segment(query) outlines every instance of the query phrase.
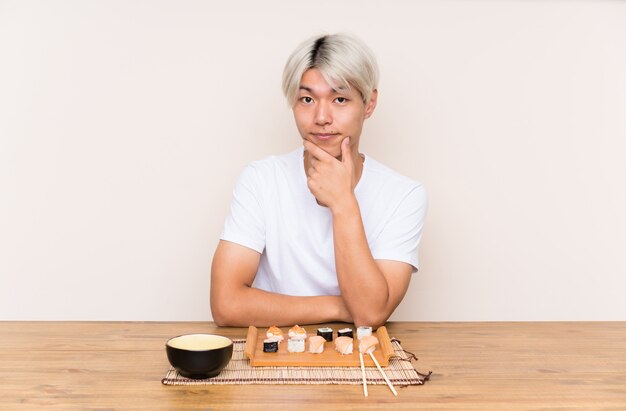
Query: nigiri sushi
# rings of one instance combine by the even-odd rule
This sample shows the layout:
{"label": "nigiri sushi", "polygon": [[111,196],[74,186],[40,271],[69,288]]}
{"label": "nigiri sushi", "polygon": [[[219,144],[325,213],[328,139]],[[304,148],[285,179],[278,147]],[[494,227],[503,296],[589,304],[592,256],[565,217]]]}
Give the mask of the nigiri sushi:
{"label": "nigiri sushi", "polygon": [[302,339],[302,340],[306,339],[307,333],[306,335],[306,330],[298,325],[294,325],[289,331],[288,334],[290,338],[295,339]]}
{"label": "nigiri sushi", "polygon": [[326,340],[323,336],[315,335],[317,336],[313,336],[309,337],[309,351],[310,353],[319,354],[323,352],[324,350],[324,345],[326,341]]}
{"label": "nigiri sushi", "polygon": [[375,336],[371,335],[370,336],[366,336],[361,339],[359,343],[359,351],[363,353],[369,353],[374,351],[379,342],[377,338]]}
{"label": "nigiri sushi", "polygon": [[349,337],[341,336],[343,337],[338,337],[334,340],[335,342],[335,349],[340,353],[345,355],[354,353],[353,352],[353,339]]}
{"label": "nigiri sushi", "polygon": [[279,328],[275,326],[270,326],[272,327],[269,327],[266,333],[267,338],[276,338],[280,344],[284,339],[283,331]]}

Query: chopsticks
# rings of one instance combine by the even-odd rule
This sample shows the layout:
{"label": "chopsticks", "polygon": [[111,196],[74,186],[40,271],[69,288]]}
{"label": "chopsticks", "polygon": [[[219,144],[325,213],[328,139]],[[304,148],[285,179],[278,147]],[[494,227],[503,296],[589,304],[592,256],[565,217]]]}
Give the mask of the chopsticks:
{"label": "chopsticks", "polygon": [[[389,380],[386,374],[382,368],[373,354],[372,350],[367,352],[370,356],[374,362],[379,371],[385,380],[388,386],[394,395],[394,396],[398,396],[397,392]],[[362,374],[363,388],[364,396],[368,398],[368,391],[367,387],[365,371],[363,355],[362,351],[359,350],[360,361]]]}
{"label": "chopsticks", "polygon": [[368,353],[374,362],[380,372],[384,378],[388,386],[394,395],[394,396],[398,396],[397,392],[393,386],[390,382],[387,376],[381,367],[371,351],[368,352]]}
{"label": "chopsticks", "polygon": [[367,387],[365,371],[364,364],[363,354],[360,350],[359,352],[360,360],[362,375],[363,386],[364,396],[367,397],[368,397],[368,391]]}
{"label": "chopsticks", "polygon": [[[368,353],[383,377],[389,388],[395,396],[398,396],[397,392],[389,380],[386,374],[382,368],[373,354],[374,349],[375,351],[375,346],[379,344],[379,340],[374,336],[370,334],[359,338],[359,352],[362,375],[364,396],[367,397],[368,395],[363,355],[363,351],[364,352]],[[359,330],[362,328],[360,326]]]}

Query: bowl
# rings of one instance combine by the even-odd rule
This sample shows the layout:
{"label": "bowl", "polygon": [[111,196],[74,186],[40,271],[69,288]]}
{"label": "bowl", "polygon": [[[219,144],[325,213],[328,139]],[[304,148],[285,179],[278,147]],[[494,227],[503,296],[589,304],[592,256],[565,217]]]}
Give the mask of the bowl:
{"label": "bowl", "polygon": [[203,379],[217,376],[229,362],[232,356],[233,350],[233,342],[228,338],[223,336],[211,334],[188,334],[170,338],[166,344],[166,351],[169,362],[182,376],[195,379]]}

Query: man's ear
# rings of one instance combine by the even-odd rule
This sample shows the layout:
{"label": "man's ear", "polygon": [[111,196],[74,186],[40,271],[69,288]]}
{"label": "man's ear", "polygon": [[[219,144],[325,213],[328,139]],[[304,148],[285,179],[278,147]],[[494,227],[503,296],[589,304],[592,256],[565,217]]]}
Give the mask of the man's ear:
{"label": "man's ear", "polygon": [[366,103],[365,110],[365,119],[369,118],[373,113],[377,103],[378,92],[377,89],[374,89],[371,94],[370,100]]}

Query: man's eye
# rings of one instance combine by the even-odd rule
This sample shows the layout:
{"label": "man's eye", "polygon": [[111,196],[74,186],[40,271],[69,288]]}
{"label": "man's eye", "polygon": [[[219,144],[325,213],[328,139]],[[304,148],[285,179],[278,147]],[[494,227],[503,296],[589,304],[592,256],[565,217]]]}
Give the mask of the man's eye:
{"label": "man's eye", "polygon": [[349,100],[347,98],[343,97],[337,97],[336,100],[337,102],[343,104],[341,103],[345,103]]}
{"label": "man's eye", "polygon": [[312,103],[313,101],[314,100],[310,97],[306,96],[305,97],[301,97],[300,100],[305,103],[308,104]]}

